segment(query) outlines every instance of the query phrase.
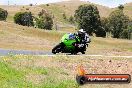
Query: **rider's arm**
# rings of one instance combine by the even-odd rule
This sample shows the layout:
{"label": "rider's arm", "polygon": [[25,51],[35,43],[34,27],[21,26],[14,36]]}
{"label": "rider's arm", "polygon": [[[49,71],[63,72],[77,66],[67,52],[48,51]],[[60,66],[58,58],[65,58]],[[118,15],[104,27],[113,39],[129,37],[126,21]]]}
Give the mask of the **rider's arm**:
{"label": "rider's arm", "polygon": [[91,40],[88,34],[86,32],[85,34],[85,39],[88,44],[89,42],[90,44]]}

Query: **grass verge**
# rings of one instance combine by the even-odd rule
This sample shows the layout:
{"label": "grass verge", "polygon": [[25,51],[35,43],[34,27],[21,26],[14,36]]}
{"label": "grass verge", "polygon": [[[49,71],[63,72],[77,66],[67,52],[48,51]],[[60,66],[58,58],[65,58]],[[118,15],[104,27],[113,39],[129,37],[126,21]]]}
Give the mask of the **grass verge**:
{"label": "grass verge", "polygon": [[[18,88],[27,88],[25,87],[32,88],[109,88],[118,87],[122,88],[126,87],[127,88],[131,88],[132,86],[132,84],[89,84],[82,86],[78,86],[78,84],[76,82],[75,77],[77,73],[77,67],[82,64],[87,73],[92,74],[128,74],[132,75],[132,69],[131,71],[132,63],[132,58],[115,58],[97,57],[79,56],[75,57],[69,56],[44,56],[33,56],[19,55],[13,56],[15,55],[8,55],[10,56],[5,56],[0,58],[0,65],[1,67],[0,74],[2,74],[1,86],[5,88],[9,87]],[[6,85],[7,87],[4,86]]]}

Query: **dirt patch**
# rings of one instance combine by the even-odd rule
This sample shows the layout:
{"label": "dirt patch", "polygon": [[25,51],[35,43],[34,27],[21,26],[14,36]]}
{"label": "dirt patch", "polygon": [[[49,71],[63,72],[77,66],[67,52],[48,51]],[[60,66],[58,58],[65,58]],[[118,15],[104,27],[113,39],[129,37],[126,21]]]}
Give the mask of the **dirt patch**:
{"label": "dirt patch", "polygon": [[43,82],[44,78],[45,80],[45,75],[35,74],[30,74],[26,75],[26,80],[31,82],[35,84],[41,84],[39,83]]}

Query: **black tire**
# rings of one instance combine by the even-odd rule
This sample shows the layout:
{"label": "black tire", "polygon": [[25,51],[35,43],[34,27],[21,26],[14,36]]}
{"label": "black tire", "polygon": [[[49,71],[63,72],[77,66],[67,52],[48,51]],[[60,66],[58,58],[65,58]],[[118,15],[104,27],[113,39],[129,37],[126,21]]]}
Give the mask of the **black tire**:
{"label": "black tire", "polygon": [[52,49],[52,53],[55,54],[60,52],[61,47],[61,43],[57,45]]}
{"label": "black tire", "polygon": [[72,55],[77,55],[77,52],[73,52],[73,53],[70,54]]}
{"label": "black tire", "polygon": [[80,85],[82,85],[86,83],[86,78],[83,76],[78,76],[77,74],[76,79],[77,83]]}
{"label": "black tire", "polygon": [[73,51],[72,50],[71,55],[77,55],[78,51],[77,53],[77,50]]}
{"label": "black tire", "polygon": [[86,44],[83,48],[82,46],[81,53],[84,54],[85,54],[86,48]]}
{"label": "black tire", "polygon": [[83,54],[85,54],[85,51],[80,52]]}

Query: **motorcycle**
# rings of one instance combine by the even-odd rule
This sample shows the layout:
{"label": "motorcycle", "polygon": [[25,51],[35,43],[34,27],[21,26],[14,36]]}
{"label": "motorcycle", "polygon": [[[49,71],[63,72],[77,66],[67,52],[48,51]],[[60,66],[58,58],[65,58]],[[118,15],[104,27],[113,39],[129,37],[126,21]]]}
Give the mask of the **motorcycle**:
{"label": "motorcycle", "polygon": [[88,47],[88,43],[84,44],[78,44],[77,41],[80,42],[80,38],[77,36],[71,33],[68,33],[62,36],[64,37],[61,38],[61,42],[52,49],[52,53],[55,54],[60,52],[63,53],[67,53],[76,54],[80,52],[83,54],[85,54],[86,48]]}

